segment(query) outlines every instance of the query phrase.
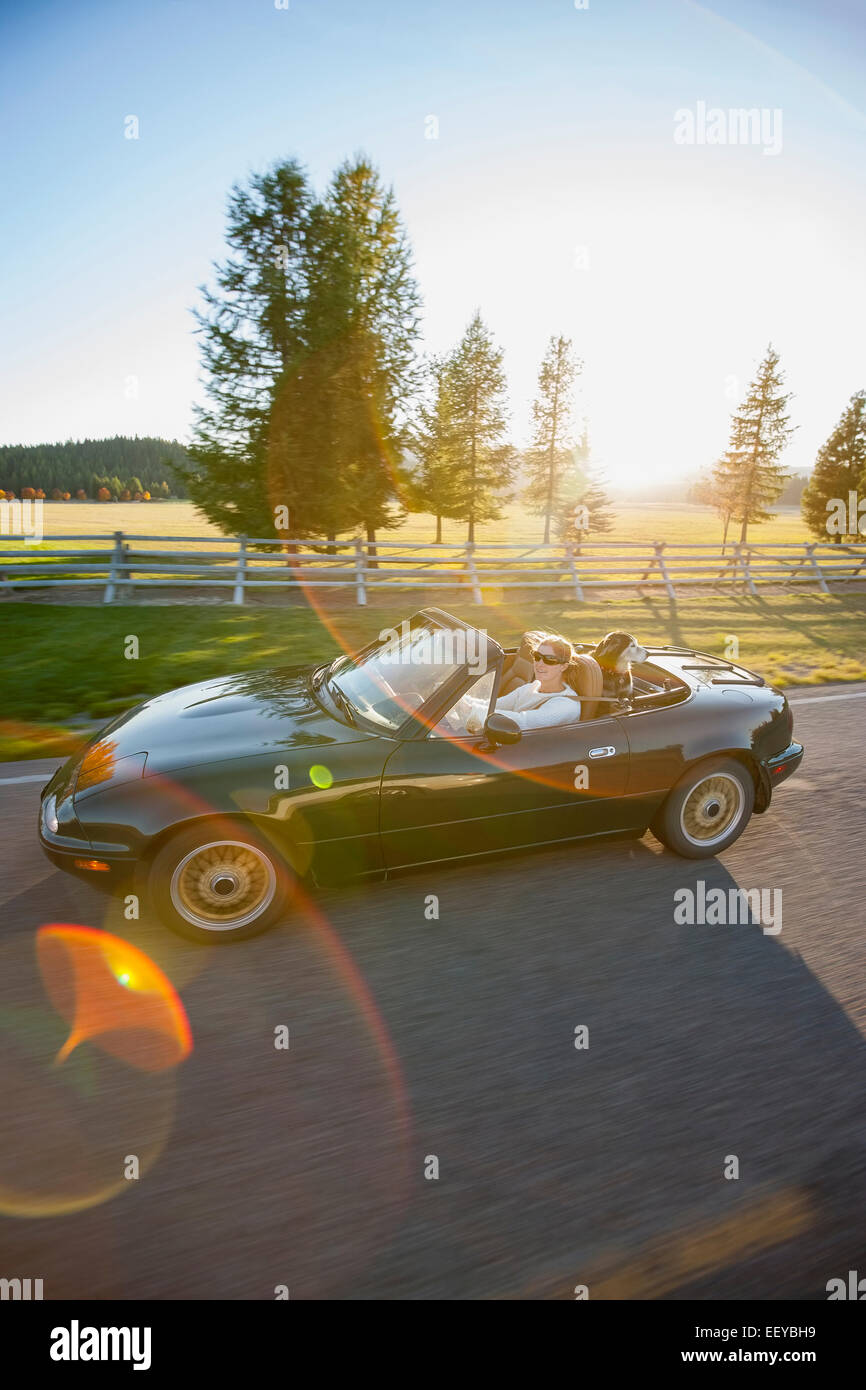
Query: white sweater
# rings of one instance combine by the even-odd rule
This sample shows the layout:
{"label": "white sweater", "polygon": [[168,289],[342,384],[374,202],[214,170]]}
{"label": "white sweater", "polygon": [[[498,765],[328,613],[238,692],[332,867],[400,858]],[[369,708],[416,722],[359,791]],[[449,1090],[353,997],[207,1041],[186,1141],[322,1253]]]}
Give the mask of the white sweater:
{"label": "white sweater", "polygon": [[[495,712],[505,713],[524,729],[547,727],[576,722],[580,717],[580,700],[577,694],[569,688],[554,692],[541,692],[539,680],[519,686],[496,701]],[[449,714],[464,722],[467,732],[476,733],[482,731],[488,708],[487,702],[466,694]]]}

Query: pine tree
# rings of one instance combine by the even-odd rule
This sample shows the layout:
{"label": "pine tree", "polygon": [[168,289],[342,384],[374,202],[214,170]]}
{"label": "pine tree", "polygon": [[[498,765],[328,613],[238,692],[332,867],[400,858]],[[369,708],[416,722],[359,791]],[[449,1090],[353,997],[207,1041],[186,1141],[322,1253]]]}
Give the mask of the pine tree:
{"label": "pine tree", "polygon": [[573,397],[574,381],[584,365],[573,356],[572,341],[561,336],[550,338],[538,377],[539,394],[533,404],[532,415],[534,428],[533,443],[524,456],[530,481],[524,493],[524,499],[532,510],[544,516],[544,543],[549,544],[552,518],[563,516],[565,508],[564,489],[568,488],[569,477],[575,462],[571,431],[574,406]]}
{"label": "pine tree", "polygon": [[[812,534],[822,540],[832,533],[835,543],[841,543],[844,538],[859,542],[866,533],[865,519],[862,534],[849,506],[849,493],[866,490],[866,391],[860,391],[852,395],[836,426],[818,453],[813,471],[801,499],[802,515]],[[850,530],[852,521],[858,528],[857,532]],[[838,504],[834,508],[827,505],[834,501]],[[836,525],[829,525],[832,517]]]}
{"label": "pine tree", "polygon": [[574,546],[578,552],[583,541],[592,533],[605,534],[614,529],[614,519],[603,473],[591,464],[588,430],[584,422],[578,444],[571,450],[571,464],[561,477],[559,487],[559,509],[557,515],[557,532],[561,542]]}
{"label": "pine tree", "polygon": [[320,403],[330,420],[326,473],[338,514],[332,525],[339,529],[362,525],[371,544],[379,527],[395,526],[403,519],[402,496],[404,485],[402,458],[409,427],[406,403],[417,383],[416,349],[419,327],[420,298],[412,273],[410,250],[392,190],[384,188],[378,172],[362,154],[337,169],[324,200],[312,210],[307,237],[308,285],[305,326],[310,365]]}
{"label": "pine tree", "polygon": [[303,325],[306,293],[305,235],[311,200],[304,171],[291,159],[250,178],[248,188],[235,184],[229,197],[227,239],[231,254],[216,270],[216,290],[201,287],[205,308],[196,312],[208,403],[196,410],[189,466],[180,470],[194,502],[207,517],[227,531],[266,536],[275,532],[275,507],[287,505],[289,534],[305,535],[318,526],[316,479],[312,459],[303,477],[293,473],[293,492],[287,497],[280,488],[281,476],[268,476],[280,454],[269,437],[272,411],[279,382],[296,370],[304,351]]}
{"label": "pine tree", "polygon": [[361,156],[338,169],[324,199],[316,203],[296,162],[286,162],[251,180],[249,189],[235,188],[230,202],[228,240],[234,254],[217,272],[217,290],[204,292],[206,311],[198,316],[210,405],[198,413],[187,478],[193,498],[208,517],[227,529],[265,535],[274,532],[276,508],[286,509],[290,538],[329,534],[363,525],[372,540],[377,527],[397,524],[404,424],[400,417],[409,386],[417,332],[418,294],[411,276],[409,250],[392,191],[384,189],[376,170]]}
{"label": "pine tree", "polygon": [[770,505],[777,500],[789,475],[781,467],[779,459],[794,428],[790,426],[786,408],[790,395],[782,392],[783,374],[778,370],[779,356],[770,344],[744,402],[732,419],[729,447],[713,470],[713,482],[723,506],[730,507],[729,518],[741,524],[740,545],[746,542],[748,525],[771,519]]}
{"label": "pine tree", "polygon": [[513,477],[515,462],[513,448],[502,440],[506,427],[505,391],[506,387],[502,351],[494,346],[490,333],[476,312],[450,362],[449,375],[453,401],[455,461],[455,515],[468,522],[468,542],[474,543],[476,524],[499,518],[505,490]]}
{"label": "pine tree", "polygon": [[436,544],[442,543],[442,518],[459,518],[459,503],[457,489],[457,465],[455,411],[451,361],[446,354],[430,359],[426,382],[426,395],[418,406],[417,421],[410,440],[418,463],[418,470],[412,481],[411,494],[411,510],[428,512],[436,517]]}

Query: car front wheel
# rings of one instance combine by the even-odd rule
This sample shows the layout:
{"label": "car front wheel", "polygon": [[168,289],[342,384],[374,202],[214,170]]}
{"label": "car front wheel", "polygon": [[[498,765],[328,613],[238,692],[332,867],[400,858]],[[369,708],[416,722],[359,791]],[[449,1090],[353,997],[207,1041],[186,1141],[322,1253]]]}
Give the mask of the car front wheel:
{"label": "car front wheel", "polygon": [[742,833],[751,817],[755,798],[754,783],[748,770],[735,758],[709,760],[690,770],[671,791],[651,826],[652,831],[663,844],[681,856],[698,859],[717,855],[730,846]]}
{"label": "car front wheel", "polygon": [[241,825],[195,826],[167,841],[153,858],[147,878],[148,895],[166,926],[192,941],[216,944],[248,939],[270,928],[286,910],[293,886],[291,871],[266,840]]}

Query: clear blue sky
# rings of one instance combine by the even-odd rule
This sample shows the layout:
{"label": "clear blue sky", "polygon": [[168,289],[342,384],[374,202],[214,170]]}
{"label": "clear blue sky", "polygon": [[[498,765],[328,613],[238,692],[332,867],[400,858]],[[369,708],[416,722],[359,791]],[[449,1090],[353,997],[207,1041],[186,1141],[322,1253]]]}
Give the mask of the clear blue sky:
{"label": "clear blue sky", "polygon": [[[126,433],[187,437],[200,385],[190,309],[223,246],[225,200],[230,184],[284,156],[299,157],[320,189],[341,159],[362,148],[394,186],[415,251],[429,348],[453,345],[478,306],[507,356],[516,443],[525,441],[538,364],[550,333],[565,332],[587,363],[581,387],[597,459],[618,482],[661,478],[709,464],[725,445],[730,412],[770,338],[781,353],[798,425],[788,465],[807,468],[853,390],[866,386],[866,195],[864,189],[866,18],[855,0],[695,3],[691,0],[593,0],[582,10],[571,0],[290,0],[286,11],[269,0],[37,0],[4,3],[0,22],[3,204],[0,249],[4,333],[0,345],[0,443],[27,442]],[[674,141],[675,111],[756,107],[782,113],[780,152],[766,155],[761,145],[681,145]],[[128,115],[139,117],[140,139],[123,138]],[[439,139],[425,139],[425,119],[438,117]]]}

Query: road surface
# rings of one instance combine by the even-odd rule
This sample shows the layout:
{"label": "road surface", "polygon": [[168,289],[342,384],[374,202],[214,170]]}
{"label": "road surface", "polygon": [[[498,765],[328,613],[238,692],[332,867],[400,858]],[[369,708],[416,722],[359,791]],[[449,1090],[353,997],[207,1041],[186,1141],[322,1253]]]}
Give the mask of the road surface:
{"label": "road surface", "polygon": [[[295,1298],[572,1298],[585,1285],[591,1298],[825,1298],[826,1281],[866,1267],[866,856],[863,805],[866,686],[795,690],[795,734],[807,747],[803,767],[720,861],[684,862],[645,840],[549,849],[487,861],[417,870],[390,881],[320,894],[302,917],[252,942],[216,949],[184,944],[150,920],[125,922],[121,907],[52,869],[39,851],[34,828],[40,788],[57,762],[0,765],[0,827],[4,849],[0,909],[0,1209],[0,1276],[43,1278],[45,1298],[273,1299],[278,1288]],[[61,1068],[49,1065],[65,1034],[35,968],[34,930],[50,921],[86,924],[124,934],[161,964],[182,998],[193,1031],[194,1051],[175,1071],[151,1078],[85,1044]],[[782,890],[783,930],[771,935],[756,925],[676,925],[673,892],[697,885]],[[130,1154],[140,1161],[140,1177],[123,1177]],[[274,1047],[279,1027],[288,1028],[289,1048]],[[588,1028],[588,1048],[574,1046],[578,1028]]]}

